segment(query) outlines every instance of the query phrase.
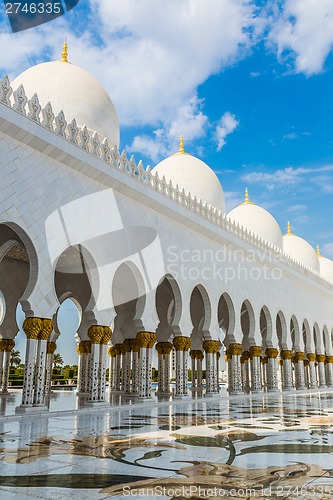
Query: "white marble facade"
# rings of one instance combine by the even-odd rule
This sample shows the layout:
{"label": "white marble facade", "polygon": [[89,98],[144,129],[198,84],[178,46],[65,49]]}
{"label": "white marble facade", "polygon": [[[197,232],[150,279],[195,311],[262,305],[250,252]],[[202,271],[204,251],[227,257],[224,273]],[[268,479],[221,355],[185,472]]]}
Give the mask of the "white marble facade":
{"label": "white marble facade", "polygon": [[[186,153],[181,139],[179,152],[151,170],[117,150],[119,127],[115,114],[110,122],[101,116],[101,129],[94,132],[97,109],[103,114],[99,84],[92,88],[81,72],[70,69],[70,83],[78,87],[74,99],[83,99],[78,117],[66,115],[60,108],[61,95],[54,96],[56,107],[43,96],[41,102],[29,85],[45,86],[54,73],[41,65],[31,76],[17,77],[12,88],[7,76],[0,81],[0,161],[1,175],[0,198],[0,367],[2,392],[7,393],[8,358],[17,330],[15,311],[20,302],[26,317],[24,328],[27,338],[23,399],[18,411],[29,411],[45,406],[50,386],[50,369],[58,335],[57,313],[62,302],[70,297],[81,311],[81,322],[77,331],[79,375],[78,393],[87,395],[87,404],[98,404],[106,400],[106,371],[109,366],[109,391],[146,400],[151,398],[152,351],[157,350],[159,374],[158,393],[169,395],[172,358],[176,359],[176,397],[188,397],[188,368],[193,372],[192,391],[202,391],[205,374],[205,394],[218,394],[220,368],[229,374],[229,393],[287,390],[333,386],[333,263],[288,229],[284,238],[273,216],[251,202],[247,191],[244,203],[229,215],[225,214],[223,189],[212,170],[201,161]],[[107,140],[103,136],[106,127],[113,127]],[[67,63],[65,54],[62,71],[65,80]],[[92,120],[89,124],[90,110],[85,108],[89,96]],[[67,105],[68,112],[78,108]]]}

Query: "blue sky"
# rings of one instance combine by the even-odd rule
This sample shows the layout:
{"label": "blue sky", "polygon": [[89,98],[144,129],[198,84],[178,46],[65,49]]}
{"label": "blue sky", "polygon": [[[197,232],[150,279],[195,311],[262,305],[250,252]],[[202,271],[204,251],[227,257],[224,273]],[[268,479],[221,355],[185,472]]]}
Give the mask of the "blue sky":
{"label": "blue sky", "polygon": [[226,194],[228,212],[242,200],[244,188],[248,186],[252,200],[270,210],[284,230],[289,219],[294,232],[307,239],[314,247],[318,242],[324,254],[333,258],[332,196],[333,188],[333,2],[329,0],[252,1],[248,0],[148,0],[81,0],[78,6],[65,16],[40,27],[15,34],[11,33],[2,4],[0,8],[0,45],[5,48],[0,61],[1,73],[8,73],[12,79],[29,66],[47,60],[59,59],[64,38],[68,40],[70,60],[94,74],[107,89],[117,109],[121,125],[121,147],[152,166],[176,150],[180,132],[185,136],[186,149],[208,163],[218,174]]}

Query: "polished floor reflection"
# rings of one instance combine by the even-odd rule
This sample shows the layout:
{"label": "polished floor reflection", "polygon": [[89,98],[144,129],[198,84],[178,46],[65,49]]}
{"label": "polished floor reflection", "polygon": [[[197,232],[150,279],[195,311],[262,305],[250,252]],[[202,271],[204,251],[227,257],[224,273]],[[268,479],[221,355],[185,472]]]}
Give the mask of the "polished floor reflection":
{"label": "polished floor reflection", "polygon": [[[0,498],[5,500],[13,498],[78,499],[136,497],[161,498],[303,498],[328,499],[333,497],[333,393],[315,392],[300,394],[279,394],[254,398],[243,396],[227,399],[201,400],[158,405],[154,403],[137,404],[132,407],[73,410],[59,415],[51,414],[29,417],[0,417],[1,462],[0,477]],[[73,393],[58,392],[56,396],[58,407],[75,408],[75,397]],[[7,398],[7,406],[15,405],[16,395]]]}

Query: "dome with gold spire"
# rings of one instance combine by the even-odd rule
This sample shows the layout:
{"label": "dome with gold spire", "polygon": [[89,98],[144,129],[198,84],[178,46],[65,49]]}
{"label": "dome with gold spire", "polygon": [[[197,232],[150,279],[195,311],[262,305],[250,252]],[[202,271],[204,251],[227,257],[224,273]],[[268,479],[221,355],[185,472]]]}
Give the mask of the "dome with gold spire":
{"label": "dome with gold spire", "polygon": [[49,101],[56,116],[62,109],[68,123],[75,119],[79,129],[86,125],[90,134],[96,131],[99,135],[101,140],[107,138],[111,147],[115,146],[119,147],[120,130],[118,118],[113,104],[107,92],[94,76],[68,61],[68,49],[66,41],[63,47],[61,60],[43,63],[31,67],[18,76],[12,83],[12,87],[15,91],[22,83],[26,94],[29,99],[36,93],[43,108]]}
{"label": "dome with gold spire", "polygon": [[319,260],[315,250],[307,241],[302,238],[291,232],[291,225],[288,221],[287,232],[283,237],[283,249],[286,254],[298,261],[307,267],[318,272],[320,271]]}
{"label": "dome with gold spire", "polygon": [[180,147],[178,152],[158,163],[151,171],[157,172],[161,179],[164,175],[167,182],[171,180],[174,187],[178,185],[180,190],[184,189],[186,194],[190,192],[192,197],[196,196],[199,201],[200,198],[203,203],[207,202],[208,205],[218,209],[223,213],[225,212],[225,201],[223,189],[219,180],[215,173],[206,163],[186,152],[184,148],[184,141],[181,135],[180,142]]}
{"label": "dome with gold spire", "polygon": [[333,262],[332,260],[327,258],[327,257],[322,256],[318,245],[317,246],[317,255],[319,259],[320,273],[321,274],[323,278],[332,283],[333,283]]}
{"label": "dome with gold spire", "polygon": [[230,212],[228,213],[228,217],[235,222],[247,229],[267,242],[272,244],[282,249],[283,243],[282,232],[276,220],[268,211],[261,207],[250,201],[248,189],[246,187],[245,192],[245,197],[244,202]]}

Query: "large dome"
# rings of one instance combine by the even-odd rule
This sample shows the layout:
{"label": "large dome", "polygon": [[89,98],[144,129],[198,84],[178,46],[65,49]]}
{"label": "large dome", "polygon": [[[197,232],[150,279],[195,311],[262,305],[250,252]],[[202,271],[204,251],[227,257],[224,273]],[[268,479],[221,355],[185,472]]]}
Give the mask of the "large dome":
{"label": "large dome", "polygon": [[49,101],[56,116],[63,109],[67,123],[75,118],[79,129],[86,125],[91,135],[95,131],[100,135],[100,139],[107,138],[111,147],[115,146],[119,147],[119,141],[120,135],[118,118],[113,104],[108,94],[95,77],[79,67],[67,62],[67,46],[64,44],[63,56],[61,61],[43,63],[32,67],[20,74],[12,83],[12,87],[15,91],[22,83],[29,99],[36,93],[43,108]]}
{"label": "large dome", "polygon": [[160,178],[165,176],[167,183],[171,180],[174,187],[178,184],[180,190],[184,189],[187,195],[190,191],[192,197],[195,196],[202,201],[218,209],[223,213],[225,212],[225,204],[224,193],[220,181],[212,169],[205,163],[199,159],[189,154],[184,152],[184,146],[182,138],[179,152],[167,158],[159,163],[153,168],[153,172],[157,171]]}
{"label": "large dome", "polygon": [[318,272],[320,271],[319,260],[315,250],[307,241],[301,238],[296,235],[291,233],[289,222],[287,234],[283,235],[283,249],[285,253],[301,263],[305,266],[309,268]]}
{"label": "large dome", "polygon": [[229,212],[228,217],[241,226],[249,230],[264,240],[282,249],[283,245],[283,239],[281,230],[277,222],[269,212],[263,208],[251,202],[250,202],[247,188],[245,194],[245,202]]}
{"label": "large dome", "polygon": [[328,281],[332,283],[333,283],[333,262],[332,260],[325,257],[320,254],[319,247],[317,247],[317,254],[319,258],[320,272],[321,276]]}

